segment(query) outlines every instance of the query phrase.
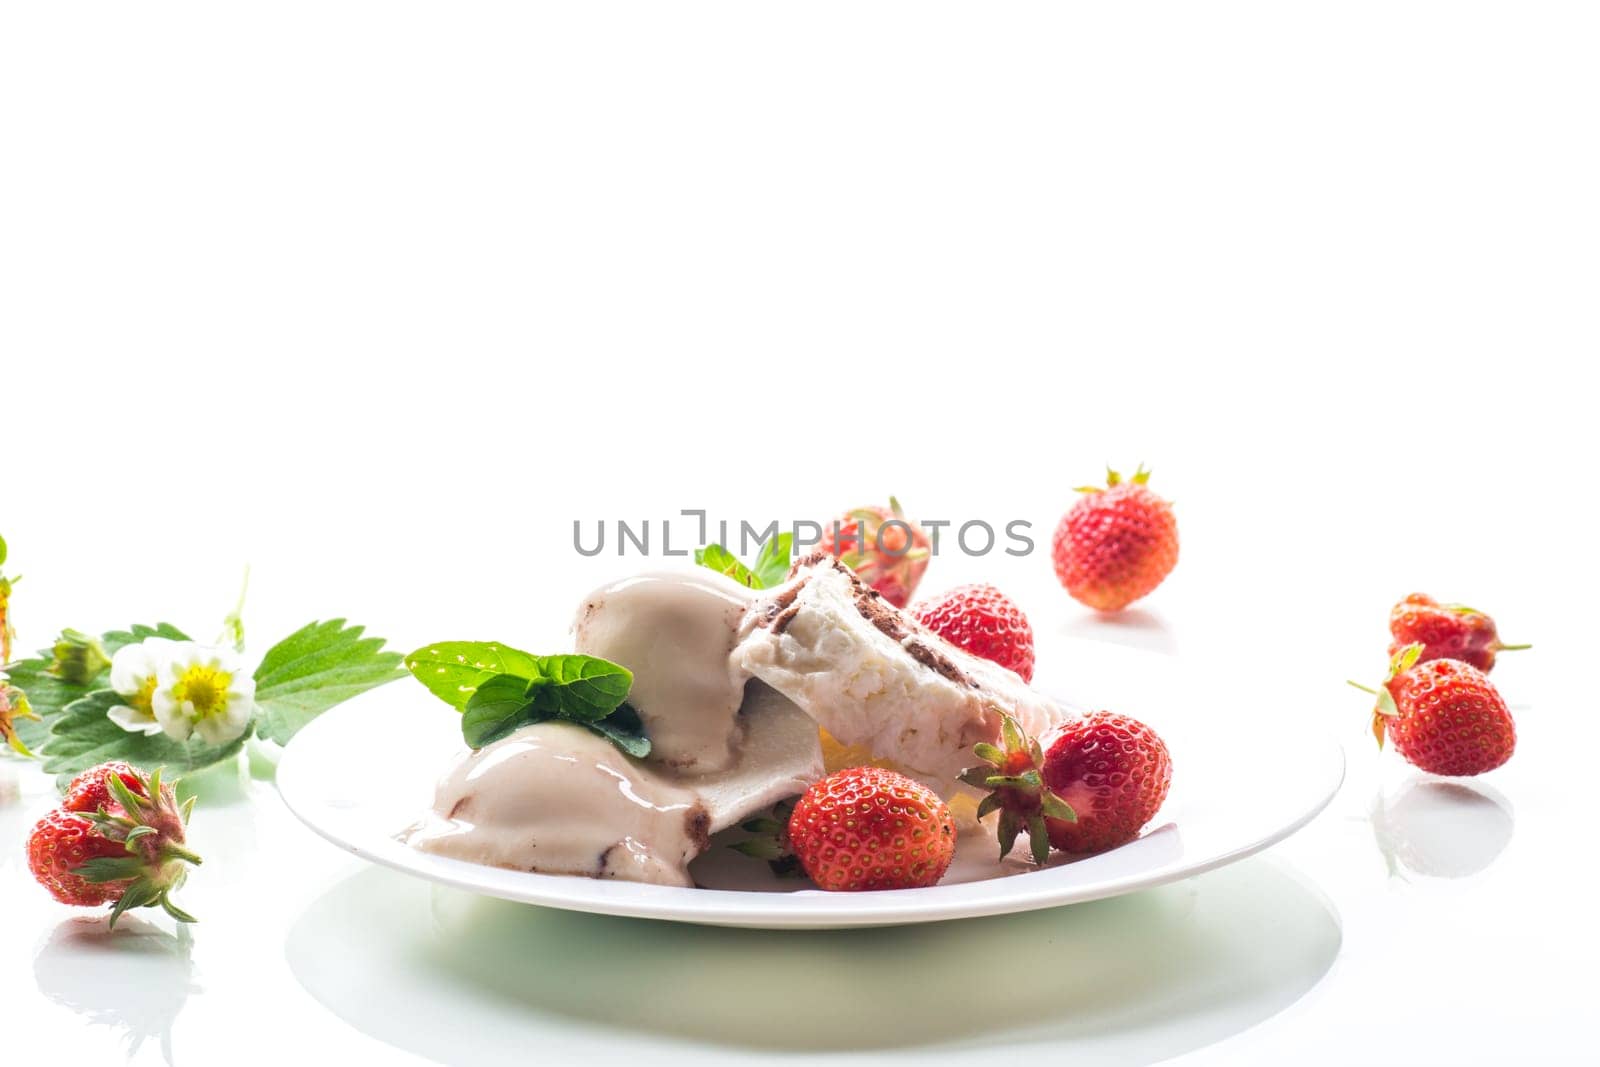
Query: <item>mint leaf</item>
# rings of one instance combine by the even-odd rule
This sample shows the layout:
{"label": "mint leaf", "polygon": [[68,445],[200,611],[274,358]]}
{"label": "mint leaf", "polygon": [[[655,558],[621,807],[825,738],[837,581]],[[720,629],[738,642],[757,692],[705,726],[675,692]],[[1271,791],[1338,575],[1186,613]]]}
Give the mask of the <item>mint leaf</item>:
{"label": "mint leaf", "polygon": [[636,759],[642,759],[649,755],[652,746],[649,738],[644,734],[641,719],[630,705],[622,704],[606,720],[586,723],[587,728],[612,742],[618,748],[626,754]]}
{"label": "mint leaf", "polygon": [[504,674],[531,680],[540,676],[539,657],[497,642],[446,641],[428,645],[406,656],[404,662],[408,670],[433,693],[458,710],[464,710],[477,687],[491,677]]}
{"label": "mint leaf", "polygon": [[470,747],[476,749],[495,741],[535,718],[532,693],[538,682],[502,673],[485,680],[475,688],[464,709],[462,723],[463,736]]}
{"label": "mint leaf", "polygon": [[70,703],[50,723],[49,734],[43,745],[44,771],[57,775],[61,785],[72,775],[109,760],[122,759],[146,770],[162,767],[176,775],[185,774],[230,758],[242,748],[249,731],[225,745],[212,747],[195,736],[184,744],[162,735],[148,735],[124,730],[106,716],[110,708],[122,703],[122,698],[109,689],[101,689]]}
{"label": "mint leaf", "polygon": [[574,654],[540,657],[538,661],[542,676],[535,696],[541,707],[552,706],[554,715],[579,722],[590,723],[606,718],[627,698],[633,675],[625,668],[600,658]]}
{"label": "mint leaf", "polygon": [[747,567],[725,547],[719,544],[709,545],[695,551],[695,563],[730,577],[751,589],[765,589],[780,584],[787,579],[791,566],[793,534],[785,532],[765,541],[753,567]]}
{"label": "mint leaf", "polygon": [[750,588],[762,588],[756,575],[723,546],[719,544],[712,544],[696,550],[694,558],[696,563],[729,577]]}
{"label": "mint leaf", "polygon": [[[12,685],[25,693],[34,712],[40,716],[39,720],[20,719],[16,721],[17,734],[29,748],[40,751],[49,739],[50,722],[70,704],[92,693],[102,683],[98,677],[83,685],[76,685],[48,673],[54,651],[46,648],[33,657],[17,661],[4,667]],[[118,649],[155,635],[175,640],[188,640],[188,636],[168,623],[153,626],[137,624],[126,630],[111,631],[102,635],[101,640],[108,655],[114,655]]]}
{"label": "mint leaf", "polygon": [[269,649],[255,673],[258,714],[256,730],[261,737],[284,745],[314,717],[354,696],[403,676],[400,654],[383,651],[385,643],[381,638],[363,637],[364,627],[347,625],[343,618],[311,623]]}
{"label": "mint leaf", "polygon": [[765,542],[754,564],[753,571],[759,584],[753,587],[760,589],[771,588],[787,580],[791,567],[793,533],[784,532]]}
{"label": "mint leaf", "polygon": [[650,751],[637,715],[624,704],[634,678],[627,668],[597,657],[575,654],[538,656],[497,643],[443,642],[429,645],[405,657],[406,666],[431,692],[463,712],[462,732],[467,744],[476,750],[529,723],[558,718],[590,727],[628,754],[641,758]]}

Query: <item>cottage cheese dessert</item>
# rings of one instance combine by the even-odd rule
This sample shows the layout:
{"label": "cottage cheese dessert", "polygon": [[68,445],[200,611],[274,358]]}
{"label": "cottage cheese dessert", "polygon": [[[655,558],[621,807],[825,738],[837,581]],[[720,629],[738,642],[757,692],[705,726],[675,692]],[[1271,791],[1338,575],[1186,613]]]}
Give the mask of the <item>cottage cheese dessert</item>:
{"label": "cottage cheese dessert", "polygon": [[571,722],[551,720],[527,725],[461,758],[438,784],[434,809],[406,834],[409,843],[425,851],[512,869],[689,886],[688,863],[707,848],[709,836],[804,790],[824,774],[818,726],[846,744],[864,746],[948,796],[964,789],[955,776],[971,762],[974,743],[999,739],[1003,711],[1037,734],[1071,713],[1030,689],[1016,674],[957,649],[897,610],[834,558],[818,553],[799,561],[783,586],[757,592],[708,569],[644,574],[602,587],[583,600],[574,623],[576,651],[626,667],[633,673],[628,698],[652,744],[646,759],[631,759],[605,738]]}
{"label": "cottage cheese dessert", "polygon": [[744,615],[735,656],[739,665],[795,702],[843,744],[864,746],[947,796],[961,788],[954,778],[973,762],[972,746],[979,741],[995,742],[1000,734],[1000,712],[1011,714],[1028,734],[1036,736],[1073,713],[1030,688],[1015,673],[969,654],[928,631],[865,584],[845,565],[819,552],[798,561],[787,584],[765,592]]}

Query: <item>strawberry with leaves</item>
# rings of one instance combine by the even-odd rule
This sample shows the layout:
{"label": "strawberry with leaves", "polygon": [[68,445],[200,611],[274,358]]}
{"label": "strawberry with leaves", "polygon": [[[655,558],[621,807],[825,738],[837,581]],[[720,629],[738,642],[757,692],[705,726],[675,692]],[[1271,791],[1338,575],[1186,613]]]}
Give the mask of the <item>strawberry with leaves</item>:
{"label": "strawberry with leaves", "polygon": [[171,900],[171,893],[184,882],[190,866],[202,862],[186,845],[186,829],[194,800],[179,806],[172,785],[162,781],[159,769],[147,776],[125,762],[112,762],[90,769],[70,782],[62,806],[41,819],[30,835],[27,848],[30,867],[36,879],[62,904],[91,907],[111,904],[110,923],[113,927],[124,912],[136,907],[160,907],[179,922],[196,921]]}
{"label": "strawberry with leaves", "polygon": [[898,500],[891,495],[888,507],[874,506],[855,508],[825,525],[819,549],[837,558],[856,573],[859,578],[897,608],[906,608],[926,570],[931,556],[930,538],[919,525],[907,519]]}
{"label": "strawberry with leaves", "polygon": [[1495,620],[1485,613],[1461,604],[1441,603],[1426,594],[1414,593],[1407,596],[1391,610],[1389,623],[1392,640],[1389,651],[1392,657],[1414,643],[1422,646],[1418,662],[1440,659],[1451,659],[1466,663],[1487,674],[1493,669],[1499,652],[1529,649],[1529,644],[1506,644],[1500,640]]}
{"label": "strawberry with leaves", "polygon": [[962,772],[961,782],[989,792],[978,807],[979,819],[998,811],[997,834],[1003,860],[1021,833],[1027,833],[1034,863],[1045,864],[1051,849],[1076,854],[1100,852],[1131,842],[1157,813],[1170,790],[1173,763],[1162,739],[1148,726],[1128,716],[1106,711],[1096,711],[1060,724],[1040,740],[1028,737],[1008,714],[1002,716],[1002,746],[980,743],[973,750],[982,763]]}
{"label": "strawberry with leaves", "polygon": [[1061,520],[1054,534],[1052,553],[1057,578],[1074,599],[1105,614],[1117,612],[1154,591],[1176,566],[1179,550],[1177,523],[1171,503],[1149,489],[1150,472],[1141,465],[1133,476],[1125,480],[1118,471],[1108,469],[1106,486],[1080,486],[1080,497]]}
{"label": "strawberry with leaves", "polygon": [[1387,739],[1406,760],[1423,771],[1444,776],[1474,776],[1504,765],[1516,748],[1516,730],[1509,708],[1486,674],[1471,664],[1453,659],[1423,660],[1424,646],[1416,642],[1394,653],[1385,682],[1376,689],[1353,682],[1349,684],[1376,697],[1369,725],[1381,749]]}

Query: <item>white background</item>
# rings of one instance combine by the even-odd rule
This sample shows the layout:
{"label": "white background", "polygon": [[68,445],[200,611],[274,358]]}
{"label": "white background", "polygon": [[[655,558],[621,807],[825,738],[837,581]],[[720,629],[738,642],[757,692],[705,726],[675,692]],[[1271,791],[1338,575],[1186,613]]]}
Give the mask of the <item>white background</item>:
{"label": "white background", "polygon": [[[1593,988],[1586,787],[1597,703],[1583,679],[1582,598],[1596,593],[1589,497],[1600,217],[1595,13],[1588,4],[1451,3],[1040,5],[463,4],[3,5],[0,24],[0,510],[24,648],[44,644],[61,624],[99,629],[160,617],[202,631],[230,607],[244,562],[255,568],[248,620],[258,647],[310,618],[349,615],[406,648],[437,637],[559,633],[576,595],[638,561],[577,557],[572,520],[656,518],[699,506],[727,518],[814,518],[895,491],[920,518],[1032,520],[1042,549],[1029,558],[939,559],[927,587],[982,577],[1014,592],[1049,641],[1117,639],[1229,668],[1238,685],[1276,693],[1283,717],[1319,717],[1347,732],[1353,779],[1331,812],[1273,855],[1330,900],[1343,926],[1338,960],[1307,997],[1201,1054],[1222,1063],[1578,1056],[1580,987]],[[1339,683],[1380,670],[1387,606],[1412,588],[1484,606],[1537,649],[1495,675],[1519,712],[1519,755],[1488,783],[1516,816],[1506,849],[1466,878],[1387,879],[1367,815],[1380,788],[1403,789],[1405,770],[1365,748],[1360,701]],[[195,933],[196,984],[173,1031],[179,1063],[338,1048],[382,1060],[406,1040],[377,1045],[304,992],[283,958],[296,917],[355,868],[287,821],[261,785],[216,819],[252,837],[231,884],[209,866],[190,889],[218,915]],[[1093,620],[1056,588],[1042,546],[1077,485],[1142,459],[1179,508],[1183,562],[1130,625]],[[128,1021],[49,966],[66,914],[26,882],[16,843],[45,798],[40,781],[4,763],[21,796],[0,809],[1,992],[45,1033],[38,1046],[104,1056]],[[1140,1045],[1163,1008],[1135,986],[1106,1002],[1106,1056],[1128,1062],[1208,1045],[1203,1033]],[[673,1048],[703,1058],[731,1052],[704,1032]],[[621,1023],[583,1038],[620,1051],[634,1035]],[[126,962],[100,942],[102,976]],[[529,1012],[528,1040],[554,1024]]]}

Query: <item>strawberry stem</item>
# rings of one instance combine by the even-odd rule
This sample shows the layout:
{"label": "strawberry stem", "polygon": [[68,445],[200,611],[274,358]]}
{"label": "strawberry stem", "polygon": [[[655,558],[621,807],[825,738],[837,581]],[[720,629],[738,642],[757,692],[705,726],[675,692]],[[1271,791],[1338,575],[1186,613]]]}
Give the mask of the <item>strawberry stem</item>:
{"label": "strawberry stem", "polygon": [[1352,680],[1346,680],[1346,684],[1367,693],[1375,696],[1379,695],[1378,691],[1375,689]]}

